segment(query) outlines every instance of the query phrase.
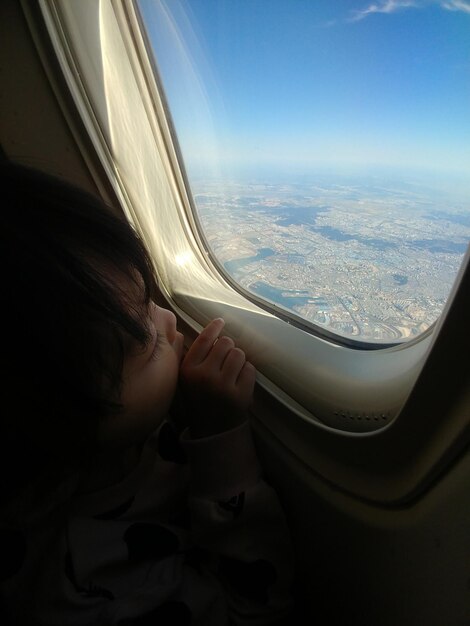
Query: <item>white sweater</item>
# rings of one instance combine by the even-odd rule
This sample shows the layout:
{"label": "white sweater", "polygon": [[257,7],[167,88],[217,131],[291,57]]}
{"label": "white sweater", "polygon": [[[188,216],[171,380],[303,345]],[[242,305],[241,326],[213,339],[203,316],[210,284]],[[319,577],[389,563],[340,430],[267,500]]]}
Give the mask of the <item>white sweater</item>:
{"label": "white sweater", "polygon": [[43,626],[107,625],[162,626],[219,626],[249,624],[271,624],[288,614],[291,604],[292,554],[286,522],[275,492],[263,481],[248,422],[233,430],[206,439],[190,440],[185,431],[179,439],[171,422],[167,421],[146,441],[138,466],[121,482],[98,492],[73,497],[60,524],[19,529],[5,528],[0,532],[0,549],[17,552],[7,560],[13,564],[1,587],[5,602],[11,612],[13,624],[33,624]]}

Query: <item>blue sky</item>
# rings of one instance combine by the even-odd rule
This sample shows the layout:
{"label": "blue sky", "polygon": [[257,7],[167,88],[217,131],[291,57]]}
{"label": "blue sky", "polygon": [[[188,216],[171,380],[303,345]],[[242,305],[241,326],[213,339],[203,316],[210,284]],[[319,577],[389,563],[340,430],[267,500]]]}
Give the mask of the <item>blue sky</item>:
{"label": "blue sky", "polygon": [[282,170],[303,173],[322,166],[387,167],[412,167],[470,175],[470,0],[188,0],[141,0],[140,5],[155,52],[182,149],[190,171],[198,164],[217,161],[221,167]]}

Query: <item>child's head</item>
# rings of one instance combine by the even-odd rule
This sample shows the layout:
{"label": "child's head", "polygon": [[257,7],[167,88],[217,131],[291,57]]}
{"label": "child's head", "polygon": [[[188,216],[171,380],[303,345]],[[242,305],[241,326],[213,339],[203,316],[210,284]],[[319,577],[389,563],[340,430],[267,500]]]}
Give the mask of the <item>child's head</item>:
{"label": "child's head", "polygon": [[167,410],[175,389],[183,337],[177,332],[174,314],[153,305],[156,287],[151,260],[140,239],[126,221],[117,217],[96,198],[57,179],[17,166],[2,166],[1,258],[3,304],[3,323],[4,405],[9,407],[1,419],[2,450],[10,445],[10,455],[16,454],[15,449],[74,460],[94,447],[96,440],[111,445],[124,445],[128,437],[140,436],[130,421],[135,414],[148,431],[152,422]]}

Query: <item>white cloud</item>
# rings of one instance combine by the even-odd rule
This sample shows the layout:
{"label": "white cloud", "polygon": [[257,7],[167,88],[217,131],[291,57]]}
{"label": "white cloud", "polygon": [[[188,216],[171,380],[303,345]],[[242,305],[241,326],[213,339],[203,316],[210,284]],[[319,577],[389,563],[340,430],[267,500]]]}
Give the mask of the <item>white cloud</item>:
{"label": "white cloud", "polygon": [[359,21],[373,14],[390,14],[398,11],[402,9],[415,8],[422,8],[427,5],[433,4],[437,4],[443,9],[451,11],[461,11],[470,14],[470,0],[380,0],[382,1],[373,3],[363,9],[355,10],[349,21]]}
{"label": "white cloud", "polygon": [[337,24],[337,20],[328,20],[330,21],[323,22],[321,25],[322,28],[330,28],[336,25]]}
{"label": "white cloud", "polygon": [[[384,0],[380,3],[372,4],[365,8],[364,9],[355,11],[350,21],[359,21],[374,13],[383,13],[387,14],[392,13],[404,8],[416,7],[417,5],[415,1],[411,0]],[[451,2],[461,2],[464,0],[451,0]]]}
{"label": "white cloud", "polygon": [[441,2],[441,7],[448,10],[453,11],[462,11],[470,14],[470,2],[467,0],[450,0],[445,2]]}

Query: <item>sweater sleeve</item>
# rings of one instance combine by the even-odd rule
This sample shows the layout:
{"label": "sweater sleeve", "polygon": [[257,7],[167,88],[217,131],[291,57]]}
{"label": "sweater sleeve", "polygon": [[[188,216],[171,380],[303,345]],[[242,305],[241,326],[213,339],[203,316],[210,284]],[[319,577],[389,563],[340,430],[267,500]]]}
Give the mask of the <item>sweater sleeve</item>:
{"label": "sweater sleeve", "polygon": [[222,585],[227,601],[231,623],[235,625],[248,624],[274,624],[287,618],[291,609],[291,589],[293,570],[293,553],[286,521],[276,493],[264,480],[253,442],[249,422],[245,423],[235,429],[212,437],[191,440],[187,430],[182,433],[181,442],[188,456],[191,472],[190,496],[191,524],[194,542],[202,549],[205,556],[204,566]]}

